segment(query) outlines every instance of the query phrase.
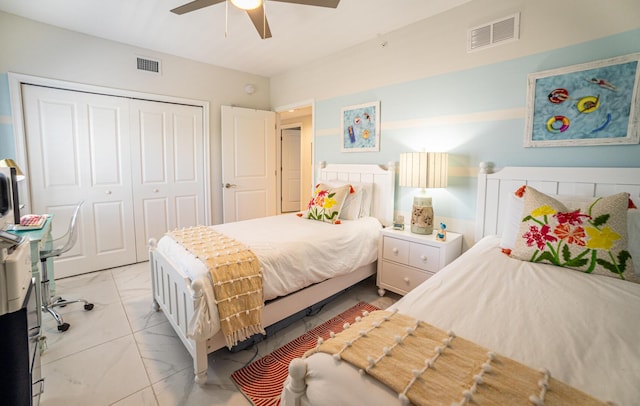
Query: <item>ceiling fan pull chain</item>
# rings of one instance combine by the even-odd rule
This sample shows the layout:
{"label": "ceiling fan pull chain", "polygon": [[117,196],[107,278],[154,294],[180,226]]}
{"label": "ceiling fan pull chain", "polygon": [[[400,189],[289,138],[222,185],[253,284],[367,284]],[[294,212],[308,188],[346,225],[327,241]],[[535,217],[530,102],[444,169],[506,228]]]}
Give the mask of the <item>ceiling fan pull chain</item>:
{"label": "ceiling fan pull chain", "polygon": [[228,36],[228,14],[229,0],[228,0],[226,1],[225,2],[225,38],[229,37]]}
{"label": "ceiling fan pull chain", "polygon": [[262,37],[265,38],[266,36],[266,8],[265,1],[262,1],[263,15],[263,33]]}

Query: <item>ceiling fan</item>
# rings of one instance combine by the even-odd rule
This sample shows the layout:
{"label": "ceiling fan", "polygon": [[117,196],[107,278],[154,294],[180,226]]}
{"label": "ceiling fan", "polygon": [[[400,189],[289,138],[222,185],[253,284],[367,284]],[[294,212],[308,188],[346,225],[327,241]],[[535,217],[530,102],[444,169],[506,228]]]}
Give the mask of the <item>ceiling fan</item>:
{"label": "ceiling fan", "polygon": [[[268,23],[265,16],[263,0],[230,0],[232,4],[238,8],[246,11],[261,38],[264,39],[272,37]],[[171,10],[171,12],[180,15],[203,8],[224,2],[227,0],[195,0]],[[341,0],[269,0],[272,1],[280,1],[280,2],[331,8],[336,8]]]}

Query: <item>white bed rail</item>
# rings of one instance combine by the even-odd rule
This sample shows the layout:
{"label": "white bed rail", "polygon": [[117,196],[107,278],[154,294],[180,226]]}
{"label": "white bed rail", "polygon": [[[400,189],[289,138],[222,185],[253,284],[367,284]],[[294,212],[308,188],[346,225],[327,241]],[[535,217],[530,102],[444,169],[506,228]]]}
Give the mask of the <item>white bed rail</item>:
{"label": "white bed rail", "polygon": [[176,266],[163,256],[156,254],[156,241],[152,238],[149,242],[149,251],[153,290],[153,307],[156,311],[162,310],[165,315],[194,361],[194,371],[196,383],[205,384],[207,377],[207,345],[206,340],[196,341],[188,337],[189,322],[203,295],[203,289],[200,281],[196,281],[192,284],[189,278],[179,273]]}

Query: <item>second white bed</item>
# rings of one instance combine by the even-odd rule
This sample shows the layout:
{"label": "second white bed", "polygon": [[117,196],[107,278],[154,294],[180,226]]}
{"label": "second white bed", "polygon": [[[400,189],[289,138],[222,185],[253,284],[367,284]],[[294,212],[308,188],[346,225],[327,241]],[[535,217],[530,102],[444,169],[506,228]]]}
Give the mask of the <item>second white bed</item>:
{"label": "second white bed", "polygon": [[[590,274],[551,265],[517,260],[502,253],[499,247],[500,239],[497,235],[511,220],[508,209],[513,193],[523,185],[532,186],[549,194],[595,197],[627,191],[636,202],[640,196],[640,168],[569,168],[509,167],[492,174],[480,172],[478,185],[477,243],[460,257],[406,295],[391,308],[445,330],[535,369],[547,368],[553,377],[598,399],[621,405],[637,405],[640,398],[640,330],[637,323],[640,310],[640,284],[602,275]],[[293,360],[283,393],[283,405],[355,405],[366,404],[401,405],[398,395],[348,363],[336,361],[331,355],[316,353],[305,359]],[[457,402],[463,395],[462,390],[451,397]]]}
{"label": "second white bed", "polygon": [[[636,322],[640,308],[640,285],[600,275],[586,275],[581,272],[511,259],[499,251],[499,238],[489,236],[477,243],[464,255],[405,296],[391,308],[446,330],[452,330],[458,335],[536,369],[547,368],[554,377],[600,399],[622,405],[637,404],[640,394],[637,380],[640,375],[640,331]],[[346,405],[367,404],[401,405],[397,394],[378,382],[361,375],[348,363],[335,361],[330,354],[318,353],[306,359],[306,397],[313,406],[342,404]]]}

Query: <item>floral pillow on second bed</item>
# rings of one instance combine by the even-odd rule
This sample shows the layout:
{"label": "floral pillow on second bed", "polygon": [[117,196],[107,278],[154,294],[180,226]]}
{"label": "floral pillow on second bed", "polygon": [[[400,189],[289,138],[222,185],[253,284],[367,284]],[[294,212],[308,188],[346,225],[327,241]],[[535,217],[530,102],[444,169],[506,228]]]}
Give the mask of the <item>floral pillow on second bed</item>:
{"label": "floral pillow on second bed", "polygon": [[561,202],[527,185],[524,201],[523,217],[511,256],[518,259],[533,262],[541,262],[574,269],[589,273],[594,273],[639,282],[634,272],[627,240],[627,215],[629,196],[626,192],[600,198],[594,198],[592,202],[577,208],[568,208]]}

